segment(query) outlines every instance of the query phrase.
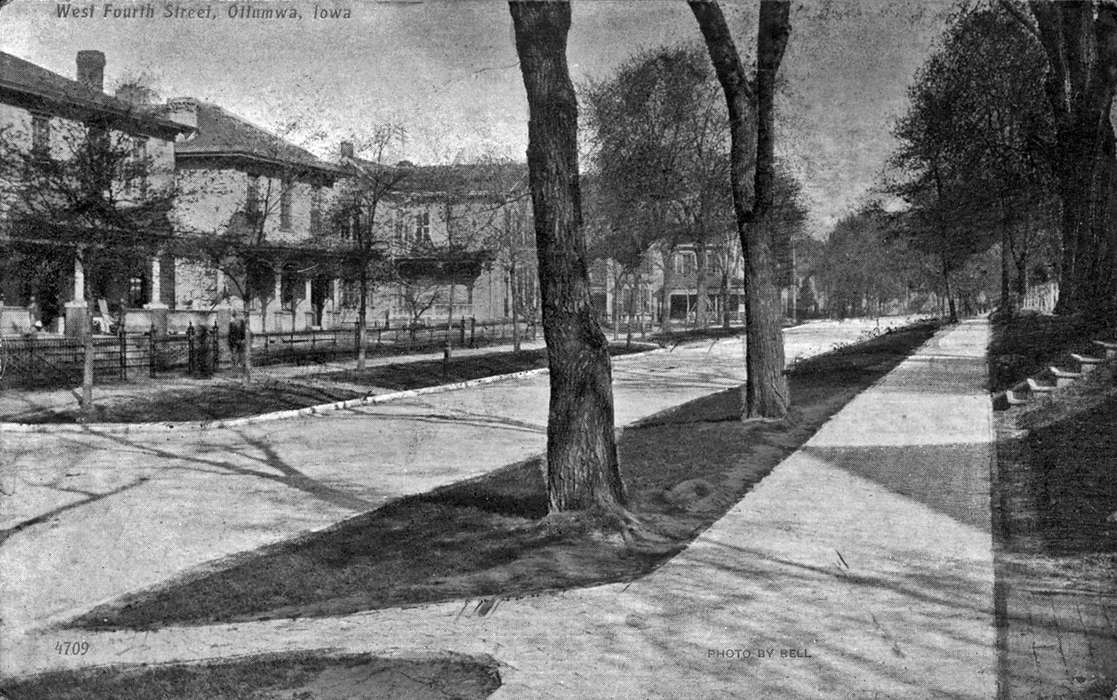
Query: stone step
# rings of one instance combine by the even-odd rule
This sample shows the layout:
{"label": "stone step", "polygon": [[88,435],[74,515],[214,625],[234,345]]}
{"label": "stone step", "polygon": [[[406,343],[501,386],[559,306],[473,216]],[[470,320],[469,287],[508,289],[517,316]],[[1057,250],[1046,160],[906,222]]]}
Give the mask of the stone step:
{"label": "stone step", "polygon": [[1117,342],[1094,340],[1094,344],[1104,349],[1105,351],[1106,359],[1113,359],[1117,358]]}
{"label": "stone step", "polygon": [[1074,372],[1063,370],[1052,365],[1049,370],[1055,381],[1056,388],[1061,388],[1069,385],[1082,376],[1082,372]]}
{"label": "stone step", "polygon": [[1019,394],[1011,389],[1004,391],[1004,396],[1005,400],[1009,406],[1025,405],[1028,401],[1025,395]]}
{"label": "stone step", "polygon": [[1032,378],[1028,378],[1026,381],[1030,392],[1034,394],[1044,394],[1053,392],[1056,388],[1056,385],[1042,384]]}
{"label": "stone step", "polygon": [[1079,371],[1084,374],[1094,370],[1099,365],[1105,362],[1105,359],[1096,357],[1080,355],[1073,353],[1069,356],[1079,365]]}

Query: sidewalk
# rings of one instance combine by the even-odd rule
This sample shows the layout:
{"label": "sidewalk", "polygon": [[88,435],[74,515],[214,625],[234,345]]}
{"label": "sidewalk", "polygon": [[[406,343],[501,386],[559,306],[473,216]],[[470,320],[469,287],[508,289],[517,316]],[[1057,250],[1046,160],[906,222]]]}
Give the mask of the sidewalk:
{"label": "sidewalk", "polygon": [[364,613],[345,617],[167,629],[149,632],[80,633],[91,649],[83,658],[58,657],[52,644],[74,633],[37,629],[4,644],[4,674],[66,667],[214,658],[282,650],[328,648],[390,655],[440,650],[493,655],[502,665],[503,685],[494,697],[938,697],[994,698],[997,690],[989,497],[991,406],[983,387],[988,324],[977,320],[942,331],[876,385],[856,398],[683,553],[640,581],[501,602],[488,616],[474,617],[465,601]]}

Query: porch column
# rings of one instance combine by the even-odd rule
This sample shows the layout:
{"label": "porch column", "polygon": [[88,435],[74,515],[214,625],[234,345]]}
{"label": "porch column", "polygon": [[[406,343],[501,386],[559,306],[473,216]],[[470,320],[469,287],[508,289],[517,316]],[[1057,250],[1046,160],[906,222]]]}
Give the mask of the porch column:
{"label": "porch column", "polygon": [[161,300],[161,260],[157,257],[153,257],[150,261],[150,299],[148,303],[143,306],[147,309],[166,309],[167,305]]}
{"label": "porch column", "polygon": [[228,298],[223,297],[225,282],[224,274],[222,270],[218,269],[215,272],[215,296],[212,302],[215,306],[228,307],[230,303]]}
{"label": "porch column", "polygon": [[282,298],[282,269],[276,269],[275,276],[273,293],[276,311],[273,312],[277,321],[274,330],[279,331],[285,330],[282,326],[283,299]]}
{"label": "porch column", "polygon": [[312,279],[308,276],[304,281],[304,297],[302,305],[304,322],[305,328],[308,329],[314,326],[316,319],[314,318],[315,312],[312,295]]}
{"label": "porch column", "polygon": [[87,332],[86,321],[87,305],[85,299],[85,288],[84,269],[81,260],[81,250],[75,251],[73,266],[73,277],[72,300],[65,302],[65,334],[70,337],[79,338],[84,338]]}
{"label": "porch column", "polygon": [[158,256],[154,256],[150,261],[149,267],[150,281],[150,299],[148,303],[144,304],[144,308],[147,312],[148,319],[142,324],[146,328],[153,327],[156,334],[161,335],[166,334],[168,327],[168,305],[161,300],[161,262]]}

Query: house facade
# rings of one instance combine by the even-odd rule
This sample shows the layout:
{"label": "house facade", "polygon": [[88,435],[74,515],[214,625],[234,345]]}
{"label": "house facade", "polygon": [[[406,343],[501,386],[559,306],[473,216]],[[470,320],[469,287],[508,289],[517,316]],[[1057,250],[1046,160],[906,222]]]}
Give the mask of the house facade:
{"label": "house facade", "polygon": [[[352,146],[345,143],[331,163],[217,105],[186,96],[155,104],[149,91],[132,87],[104,94],[105,55],[96,51],[78,52],[76,81],[7,54],[0,54],[0,135],[9,150],[40,154],[59,165],[75,159],[67,146],[96,126],[125,142],[142,170],[120,167],[112,174],[115,199],[125,208],[156,193],[168,203],[161,225],[146,231],[142,259],[95,274],[81,264],[82,236],[71,236],[65,246],[49,235],[19,227],[18,209],[28,201],[26,169],[9,168],[0,182],[0,241],[7,251],[40,246],[40,257],[56,268],[36,277],[5,268],[0,279],[0,333],[23,333],[41,321],[46,332],[81,334],[86,309],[93,306],[94,332],[123,328],[130,331],[183,332],[190,326],[224,324],[236,311],[245,311],[255,332],[353,327],[358,313],[359,283],[354,268],[353,227],[362,223],[337,217],[341,200],[371,164],[354,157]],[[371,324],[443,323],[450,317],[494,321],[538,317],[538,284],[524,164],[485,164],[419,167],[399,164],[406,176],[383,198],[375,217],[379,240],[370,259],[374,271],[366,317]]]}
{"label": "house facade", "polygon": [[[124,216],[167,194],[174,186],[174,143],[190,129],[104,93],[105,56],[99,51],[79,51],[76,58],[76,79],[67,78],[0,51],[0,147],[4,150],[0,189],[0,242],[4,247],[5,268],[0,283],[0,332],[25,332],[38,325],[56,332],[81,332],[89,298],[111,299],[114,305],[158,306],[165,284],[158,255],[137,256],[106,271],[107,265],[90,266],[98,237],[74,229],[82,225],[75,199],[95,186],[101,203],[110,202],[114,213]],[[66,235],[61,238],[45,231],[42,222],[73,220]]]}

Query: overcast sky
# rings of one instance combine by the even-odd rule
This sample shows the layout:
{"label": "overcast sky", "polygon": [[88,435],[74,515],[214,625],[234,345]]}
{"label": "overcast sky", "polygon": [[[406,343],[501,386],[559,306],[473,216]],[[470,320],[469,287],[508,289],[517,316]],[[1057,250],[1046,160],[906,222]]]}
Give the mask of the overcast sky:
{"label": "overcast sky", "polygon": [[[314,2],[252,2],[252,8],[298,8],[301,20],[229,19],[230,1],[173,3],[189,9],[211,5],[214,19],[169,19],[161,16],[165,2],[154,2],[155,19],[102,18],[107,3],[97,0],[93,19],[59,19],[56,1],[16,0],[0,12],[0,49],[72,78],[77,49],[100,49],[107,55],[106,86],[111,90],[122,78],[149,73],[163,98],[190,95],[207,100],[267,127],[294,120],[325,133],[330,149],[348,133],[382,121],[404,124],[409,135],[398,156],[422,163],[468,160],[484,154],[523,160],[526,147],[526,101],[512,41],[512,29],[506,4],[495,0],[440,2],[383,2],[318,0],[321,8],[349,8],[351,19],[313,19]],[[806,189],[815,234],[823,235],[837,218],[864,200],[892,146],[888,125],[905,110],[905,90],[941,30],[949,5],[943,1],[915,4],[885,0],[834,0],[794,5],[793,32],[782,72],[790,87],[782,106],[787,117],[780,133],[780,151],[793,162]],[[568,55],[575,81],[603,77],[638,49],[701,40],[695,21],[682,0],[575,0]],[[756,4],[723,1],[742,54],[752,50]],[[110,5],[123,9],[145,4],[120,1]]]}

